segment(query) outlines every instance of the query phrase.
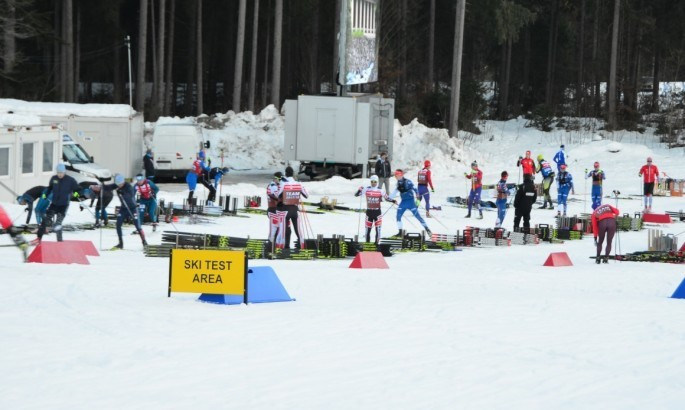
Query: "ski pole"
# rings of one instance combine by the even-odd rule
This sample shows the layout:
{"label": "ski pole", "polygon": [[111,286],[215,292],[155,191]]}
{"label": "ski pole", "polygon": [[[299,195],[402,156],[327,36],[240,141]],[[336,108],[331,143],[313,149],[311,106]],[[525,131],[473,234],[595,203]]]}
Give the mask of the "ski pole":
{"label": "ski pole", "polygon": [[584,204],[584,208],[583,213],[586,213],[586,207],[587,189],[587,185],[588,171],[589,170],[585,169],[584,188],[584,198],[583,202]]}
{"label": "ski pole", "polygon": [[358,228],[357,237],[359,237],[360,233],[361,215],[361,211],[362,203],[363,199],[361,193],[360,195],[360,202],[359,209],[360,211],[358,217]]}
{"label": "ski pole", "polygon": [[395,206],[397,205],[393,202],[392,202],[390,207],[380,216],[383,217],[389,212],[387,211],[389,211]]}

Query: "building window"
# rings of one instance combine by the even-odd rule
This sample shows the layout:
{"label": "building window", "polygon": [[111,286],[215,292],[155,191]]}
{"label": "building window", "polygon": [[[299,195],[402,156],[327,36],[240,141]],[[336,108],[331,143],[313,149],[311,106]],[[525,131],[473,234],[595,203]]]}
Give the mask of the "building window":
{"label": "building window", "polygon": [[43,163],[42,172],[49,172],[53,171],[54,165],[54,151],[55,142],[43,142]]}
{"label": "building window", "polygon": [[34,172],[34,143],[22,143],[22,174],[30,174]]}
{"label": "building window", "polygon": [[0,176],[10,176],[10,147],[0,147]]}

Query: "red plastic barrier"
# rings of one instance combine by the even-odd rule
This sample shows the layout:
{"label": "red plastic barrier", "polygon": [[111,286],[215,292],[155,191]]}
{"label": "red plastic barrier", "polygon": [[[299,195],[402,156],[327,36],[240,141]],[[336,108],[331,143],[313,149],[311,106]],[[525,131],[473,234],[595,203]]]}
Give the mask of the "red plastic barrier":
{"label": "red plastic barrier", "polygon": [[658,223],[660,224],[665,223],[672,223],[672,221],[669,215],[667,214],[662,214],[646,213],[641,216],[644,223]]}
{"label": "red plastic barrier", "polygon": [[561,266],[574,266],[566,252],[555,252],[550,254],[544,264],[544,266],[558,267]]}
{"label": "red plastic barrier", "polygon": [[27,259],[28,262],[54,264],[89,264],[89,259],[85,256],[100,256],[91,241],[66,241],[60,242],[42,241],[32,252]]}
{"label": "red plastic barrier", "polygon": [[370,269],[390,269],[386,262],[381,252],[361,252],[356,255],[349,268]]}

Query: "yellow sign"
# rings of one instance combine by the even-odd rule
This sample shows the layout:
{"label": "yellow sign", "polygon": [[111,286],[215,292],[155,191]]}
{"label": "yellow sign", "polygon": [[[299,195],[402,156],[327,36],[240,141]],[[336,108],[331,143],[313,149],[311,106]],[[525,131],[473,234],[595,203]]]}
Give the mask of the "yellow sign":
{"label": "yellow sign", "polygon": [[172,249],[170,260],[169,283],[169,297],[171,292],[201,293],[216,294],[244,295],[247,264],[245,251],[210,250]]}

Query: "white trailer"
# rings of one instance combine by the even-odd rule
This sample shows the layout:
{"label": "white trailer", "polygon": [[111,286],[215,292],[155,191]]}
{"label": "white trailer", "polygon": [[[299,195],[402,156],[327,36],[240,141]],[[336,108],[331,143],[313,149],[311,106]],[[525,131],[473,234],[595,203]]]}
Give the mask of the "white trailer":
{"label": "white trailer", "polygon": [[318,179],[337,174],[350,178],[370,175],[369,166],[374,164],[378,155],[383,151],[392,156],[392,147],[394,116],[394,100],[377,95],[352,95],[343,97],[321,96],[299,96],[297,100],[286,100],[284,107],[286,120],[284,146],[285,160],[301,162],[299,172]]}
{"label": "white trailer", "polygon": [[127,177],[132,177],[143,170],[142,160],[144,153],[144,123],[142,113],[137,112],[127,105],[113,104],[85,104],[30,102],[10,99],[0,99],[0,112],[12,112],[16,114],[28,114],[38,116],[43,124],[60,125],[66,134],[83,147],[93,158],[95,162],[108,169],[113,173],[120,173]]}
{"label": "white trailer", "polygon": [[0,126],[0,186],[0,202],[13,202],[20,195],[32,187],[39,185],[47,185],[49,178],[53,175],[57,164],[62,156],[61,145],[61,131],[55,126],[36,125],[38,126]]}

